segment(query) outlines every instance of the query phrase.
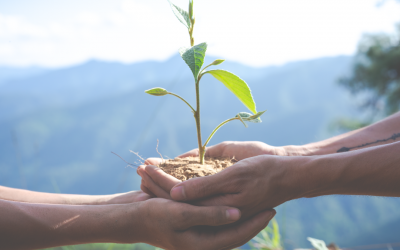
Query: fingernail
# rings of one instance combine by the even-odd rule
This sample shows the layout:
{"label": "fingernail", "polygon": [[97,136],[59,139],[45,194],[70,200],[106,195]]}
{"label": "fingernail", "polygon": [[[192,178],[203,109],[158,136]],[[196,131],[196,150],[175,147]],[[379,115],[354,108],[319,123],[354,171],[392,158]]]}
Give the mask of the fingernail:
{"label": "fingernail", "polygon": [[186,195],[185,192],[184,187],[180,186],[173,188],[170,193],[171,197],[175,200],[181,201],[186,199]]}
{"label": "fingernail", "polygon": [[140,194],[137,198],[136,201],[144,201],[148,199],[149,199],[149,195],[145,193],[142,193],[144,194]]}
{"label": "fingernail", "polygon": [[268,220],[271,220],[276,214],[276,211],[274,210],[272,211],[270,211],[268,215],[268,219],[269,218]]}
{"label": "fingernail", "polygon": [[237,209],[228,209],[230,210],[226,210],[226,215],[228,220],[231,221],[235,221],[239,220],[239,219],[241,215],[240,211]]}
{"label": "fingernail", "polygon": [[157,166],[149,165],[147,166],[146,167],[146,168],[150,168],[155,170],[159,168]]}

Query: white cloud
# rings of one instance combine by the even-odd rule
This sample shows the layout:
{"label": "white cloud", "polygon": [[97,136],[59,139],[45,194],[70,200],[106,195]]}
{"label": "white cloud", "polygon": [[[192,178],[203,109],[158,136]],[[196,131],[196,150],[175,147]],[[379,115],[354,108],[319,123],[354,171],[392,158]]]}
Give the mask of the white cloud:
{"label": "white cloud", "polygon": [[[375,7],[376,0],[282,0],[278,1],[266,0],[203,0],[195,2],[196,23],[195,34],[196,42],[208,41],[209,45],[209,53],[225,58],[239,61],[256,66],[282,63],[290,61],[325,56],[354,53],[360,36],[365,32],[392,31],[394,22],[399,20],[400,5],[389,2],[379,9]],[[101,8],[96,5],[89,9],[79,8],[79,1],[68,1],[76,7],[68,10],[68,18],[55,19],[53,15],[67,10],[51,8],[51,16],[42,15],[40,22],[32,16],[27,16],[17,11],[5,14],[0,11],[0,64],[15,65],[26,65],[37,64],[47,66],[59,66],[78,63],[93,58],[129,62],[152,59],[162,60],[167,58],[177,51],[180,46],[190,44],[184,27],[175,18],[165,0],[114,0]],[[174,0],[179,5],[186,8],[187,0]]]}

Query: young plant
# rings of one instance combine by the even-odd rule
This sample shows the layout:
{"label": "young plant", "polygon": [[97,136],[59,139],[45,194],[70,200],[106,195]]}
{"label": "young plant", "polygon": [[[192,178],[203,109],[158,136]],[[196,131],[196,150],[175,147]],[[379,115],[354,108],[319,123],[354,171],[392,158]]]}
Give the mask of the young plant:
{"label": "young plant", "polygon": [[[179,50],[181,56],[193,73],[195,83],[196,99],[196,109],[193,108],[185,99],[178,95],[170,92],[165,89],[159,87],[150,89],[145,92],[151,95],[157,96],[172,95],[180,99],[188,105],[193,113],[196,123],[199,152],[199,158],[200,164],[204,164],[204,160],[205,150],[207,145],[217,130],[230,121],[239,120],[247,127],[246,122],[261,123],[260,116],[266,111],[258,112],[256,110],[256,106],[249,87],[246,82],[234,74],[225,70],[217,69],[211,70],[207,70],[209,67],[218,65],[224,62],[226,60],[220,59],[216,60],[202,69],[207,48],[207,43],[201,43],[194,46],[193,32],[195,21],[193,9],[193,0],[189,0],[189,8],[188,12],[175,5],[168,0],[173,12],[178,19],[188,30],[191,47],[188,48],[184,47]],[[202,142],[200,116],[200,94],[199,89],[200,85],[200,81],[205,74],[210,74],[225,85],[252,113],[240,112],[236,116],[221,123],[214,129],[204,144]]]}

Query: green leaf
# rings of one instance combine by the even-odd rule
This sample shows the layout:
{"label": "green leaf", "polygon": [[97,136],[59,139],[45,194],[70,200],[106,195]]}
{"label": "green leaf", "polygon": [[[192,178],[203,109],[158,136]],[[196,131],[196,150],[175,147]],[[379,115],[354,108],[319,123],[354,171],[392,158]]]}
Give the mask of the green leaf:
{"label": "green leaf", "polygon": [[181,48],[179,52],[181,56],[186,63],[190,68],[193,73],[195,80],[197,81],[200,70],[204,62],[204,59],[207,48],[207,44],[206,43],[202,43],[197,45],[190,48]]}
{"label": "green leaf", "polygon": [[224,62],[226,60],[222,59],[218,59],[216,60],[212,63],[208,66],[218,65]]}
{"label": "green leaf", "polygon": [[175,5],[169,0],[168,1],[169,3],[173,12],[180,22],[185,25],[185,27],[189,29],[191,25],[191,24],[188,12],[187,12],[183,10],[179,7]]}
{"label": "green leaf", "polygon": [[189,0],[189,18],[193,20],[192,21],[194,20],[193,3],[193,0]]}
{"label": "green leaf", "polygon": [[169,92],[166,90],[162,88],[156,87],[158,88],[153,88],[145,91],[145,93],[156,96],[163,96],[168,94]]}
{"label": "green leaf", "polygon": [[261,123],[262,121],[260,117],[262,115],[266,112],[266,110],[264,111],[259,112],[254,115],[251,114],[246,112],[241,112],[236,116],[240,119],[244,121],[246,121],[254,123]]}
{"label": "green leaf", "polygon": [[210,70],[203,73],[204,74],[208,73],[212,75],[218,80],[224,84],[231,92],[235,94],[242,103],[252,112],[256,114],[257,113],[256,109],[256,105],[254,101],[252,96],[251,91],[246,82],[237,76],[230,72],[223,70]]}
{"label": "green leaf", "polygon": [[239,119],[247,129],[248,126],[244,121],[240,115],[240,112],[237,116]]}
{"label": "green leaf", "polygon": [[328,250],[328,249],[325,242],[322,240],[315,239],[310,237],[307,238],[307,239],[312,245],[312,246],[318,250]]}

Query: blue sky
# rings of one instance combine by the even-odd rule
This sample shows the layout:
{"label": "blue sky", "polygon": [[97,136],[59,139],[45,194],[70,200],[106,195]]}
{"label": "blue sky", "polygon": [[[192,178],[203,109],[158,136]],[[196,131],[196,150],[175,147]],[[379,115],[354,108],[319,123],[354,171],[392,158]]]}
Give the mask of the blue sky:
{"label": "blue sky", "polygon": [[[50,67],[57,67],[76,64],[92,59],[118,61],[127,63],[145,60],[164,60],[174,54],[182,46],[188,46],[189,40],[185,28],[174,17],[166,0],[11,0],[0,0],[0,65],[24,66],[35,65]],[[400,20],[400,5],[391,0],[377,8],[377,0],[200,0],[194,0],[195,5],[196,23],[194,35],[196,43],[209,42],[208,53],[225,59],[237,61],[254,66],[278,65],[291,61],[338,55],[352,55],[356,50],[358,41],[362,34],[369,32],[393,32],[395,23]],[[186,8],[188,0],[174,0],[176,4]]]}

